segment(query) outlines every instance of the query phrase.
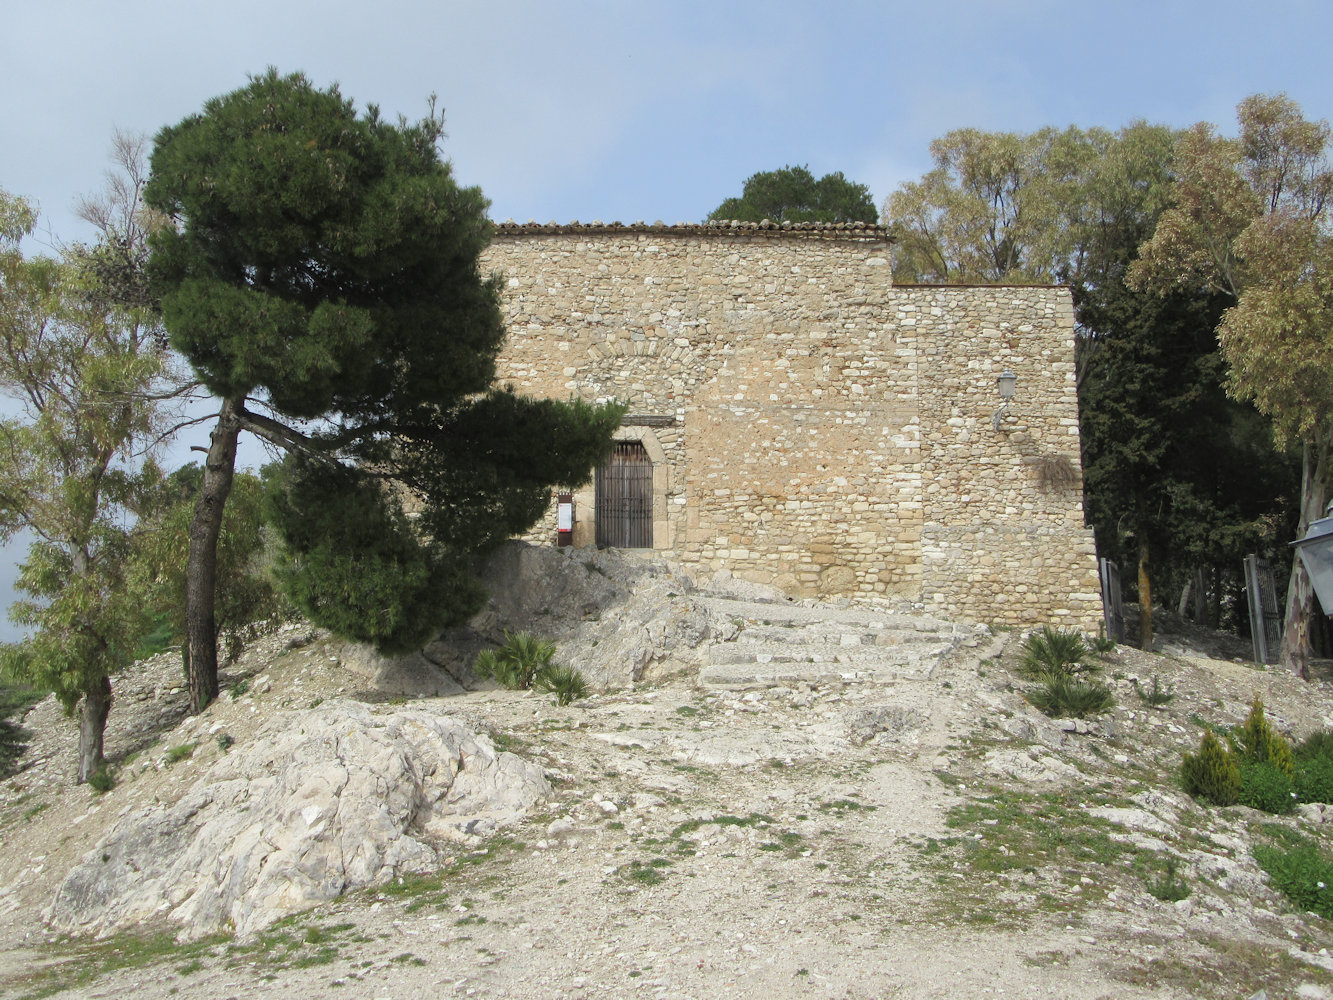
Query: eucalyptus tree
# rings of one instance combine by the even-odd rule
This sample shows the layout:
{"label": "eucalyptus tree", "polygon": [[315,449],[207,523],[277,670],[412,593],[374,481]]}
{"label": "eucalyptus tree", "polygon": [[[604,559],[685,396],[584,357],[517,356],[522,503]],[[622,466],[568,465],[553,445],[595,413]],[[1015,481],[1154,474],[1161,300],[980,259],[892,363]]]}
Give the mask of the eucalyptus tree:
{"label": "eucalyptus tree", "polygon": [[[1184,133],[1176,148],[1177,183],[1173,205],[1163,213],[1130,276],[1137,286],[1165,292],[1181,287],[1216,291],[1231,301],[1217,329],[1231,392],[1270,418],[1278,444],[1300,450],[1302,471],[1298,533],[1323,512],[1333,478],[1333,276],[1333,239],[1329,211],[1333,175],[1328,156],[1330,129],[1327,122],[1306,120],[1298,104],[1283,95],[1255,95],[1238,105],[1239,135],[1229,139],[1204,122]],[[1312,586],[1300,560],[1294,560],[1289,582],[1281,662],[1300,676],[1306,675],[1315,602]]]}
{"label": "eucalyptus tree", "polygon": [[16,414],[0,419],[0,542],[25,529],[34,538],[16,584],[30,599],[14,602],[9,617],[30,631],[27,638],[0,651],[0,664],[11,674],[54,692],[67,712],[79,714],[78,782],[86,781],[103,765],[105,729],[113,698],[111,676],[129,661],[144,624],[143,608],[126,582],[134,512],[142,484],[140,458],[153,437],[159,384],[169,367],[152,310],[122,304],[115,274],[142,250],[143,224],[137,176],[107,203],[98,245],[68,247],[60,258],[23,256],[19,241],[35,227],[36,215],[23,200],[0,192],[0,387],[18,408]]}

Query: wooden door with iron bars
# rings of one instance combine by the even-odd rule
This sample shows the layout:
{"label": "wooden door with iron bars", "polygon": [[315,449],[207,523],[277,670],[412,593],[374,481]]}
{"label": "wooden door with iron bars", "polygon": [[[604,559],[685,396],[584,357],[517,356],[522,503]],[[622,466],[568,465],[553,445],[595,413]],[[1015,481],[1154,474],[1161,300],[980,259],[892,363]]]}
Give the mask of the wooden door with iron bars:
{"label": "wooden door with iron bars", "polygon": [[596,472],[596,544],[600,547],[653,548],[652,526],[653,465],[643,445],[636,441],[615,442],[613,453]]}

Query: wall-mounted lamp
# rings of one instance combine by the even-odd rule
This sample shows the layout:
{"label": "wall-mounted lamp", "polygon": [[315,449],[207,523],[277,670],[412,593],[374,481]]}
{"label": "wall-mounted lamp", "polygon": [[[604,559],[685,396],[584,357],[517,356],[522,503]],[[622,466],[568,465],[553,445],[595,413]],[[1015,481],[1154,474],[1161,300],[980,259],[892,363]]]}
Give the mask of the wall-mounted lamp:
{"label": "wall-mounted lamp", "polygon": [[997,386],[1003,405],[993,413],[993,427],[997,433],[1000,429],[1001,421],[1015,392],[1017,377],[1013,372],[1006,370],[997,377]]}

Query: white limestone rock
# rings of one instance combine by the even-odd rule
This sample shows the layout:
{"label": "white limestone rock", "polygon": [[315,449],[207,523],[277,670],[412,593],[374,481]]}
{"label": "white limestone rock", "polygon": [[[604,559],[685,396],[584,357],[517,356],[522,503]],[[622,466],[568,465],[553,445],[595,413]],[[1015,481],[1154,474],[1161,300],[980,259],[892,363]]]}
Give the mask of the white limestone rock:
{"label": "white limestone rock", "polygon": [[437,862],[435,845],[443,841],[471,843],[518,818],[552,790],[538,766],[494,747],[453,718],[411,708],[383,715],[358,702],[334,701],[311,710],[285,714],[268,723],[252,743],[225,756],[174,806],[154,805],[125,816],[65,879],[45,917],[61,930],[107,932],[157,917],[181,926],[182,937],[196,937],[231,926],[242,938],[289,914],[406,872],[430,870]]}

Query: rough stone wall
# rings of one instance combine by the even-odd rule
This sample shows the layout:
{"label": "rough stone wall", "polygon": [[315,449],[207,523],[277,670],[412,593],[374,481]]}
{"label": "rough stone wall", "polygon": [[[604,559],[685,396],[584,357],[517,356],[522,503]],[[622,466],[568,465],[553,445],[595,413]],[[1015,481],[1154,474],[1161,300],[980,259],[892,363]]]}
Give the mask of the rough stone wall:
{"label": "rough stone wall", "polygon": [[[703,572],[720,569],[800,595],[880,594],[908,598],[955,617],[1009,624],[1059,620],[1094,628],[1100,608],[1090,531],[1083,529],[1073,371],[1072,311],[1067,290],[1048,288],[892,287],[885,233],[877,228],[785,231],[707,226],[593,227],[500,227],[483,265],[504,274],[509,340],[499,362],[499,379],[533,395],[626,401],[631,409],[619,436],[641,441],[654,461],[653,544]],[[994,378],[1007,367],[1019,375],[1019,390],[998,434],[991,417],[1000,404]],[[575,544],[592,543],[593,489],[578,492]],[[555,538],[553,517],[530,536],[546,543]]]}

